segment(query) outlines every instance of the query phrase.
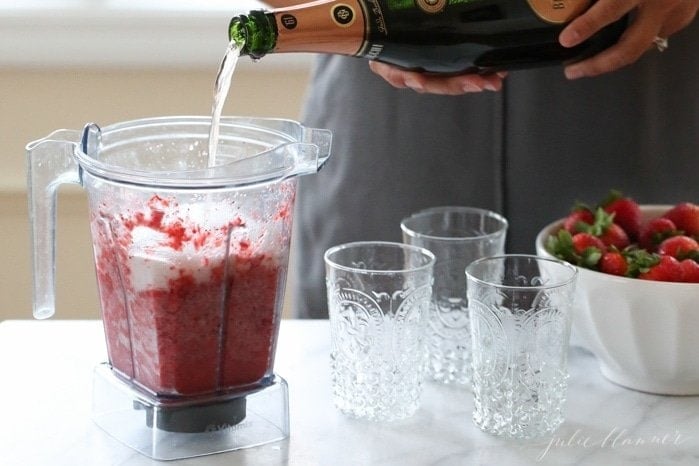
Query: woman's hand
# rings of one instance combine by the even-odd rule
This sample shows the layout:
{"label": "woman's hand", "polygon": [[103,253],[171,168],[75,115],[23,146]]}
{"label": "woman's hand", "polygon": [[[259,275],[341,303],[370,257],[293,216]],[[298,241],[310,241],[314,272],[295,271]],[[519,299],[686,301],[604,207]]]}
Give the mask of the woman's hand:
{"label": "woman's hand", "polygon": [[691,23],[699,8],[699,0],[598,0],[589,10],[571,22],[561,33],[559,39],[563,46],[572,47],[584,41],[604,27],[621,18],[628,13],[633,13],[630,24],[618,43],[588,59],[565,67],[564,71],[567,78],[572,79],[595,76],[617,70],[633,63],[652,47],[656,38],[666,39]]}
{"label": "woman's hand", "polygon": [[396,88],[409,88],[417,92],[422,93],[449,95],[457,95],[487,90],[492,91],[499,91],[502,86],[502,81],[506,74],[500,73],[489,75],[468,74],[443,76],[412,71],[407,71],[397,67],[376,61],[369,61],[370,69]]}
{"label": "woman's hand", "polygon": [[[596,76],[617,70],[635,62],[647,51],[655,49],[653,44],[656,38],[667,38],[689,25],[695,17],[699,8],[699,0],[598,0],[589,10],[571,22],[561,33],[559,39],[563,46],[572,47],[584,41],[606,26],[620,19],[625,15],[631,13],[632,17],[630,24],[618,43],[594,56],[580,62],[566,66],[564,72],[568,79]],[[409,88],[422,93],[455,95],[486,90],[500,90],[505,73],[490,75],[477,75],[469,74],[454,76],[444,76],[424,74],[405,70],[379,62],[370,62],[371,69],[396,88]]]}

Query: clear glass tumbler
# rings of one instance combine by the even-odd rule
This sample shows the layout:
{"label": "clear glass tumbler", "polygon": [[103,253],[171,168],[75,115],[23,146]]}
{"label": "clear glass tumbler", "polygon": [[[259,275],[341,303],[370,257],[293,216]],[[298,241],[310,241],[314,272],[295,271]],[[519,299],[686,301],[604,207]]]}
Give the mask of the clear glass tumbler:
{"label": "clear glass tumbler", "polygon": [[436,207],[415,213],[401,222],[403,242],[430,250],[436,256],[433,291],[427,328],[428,374],[435,381],[468,385],[471,381],[471,343],[468,306],[464,271],[471,262],[482,257],[503,254],[508,223],[504,217],[492,211],[469,207]]}
{"label": "clear glass tumbler", "polygon": [[425,249],[398,243],[380,242],[358,242],[333,247],[325,253],[326,276],[331,332],[331,364],[332,384],[335,404],[342,412],[355,417],[378,421],[389,421],[410,417],[419,408],[425,362],[424,324],[430,301],[434,255]]}
{"label": "clear glass tumbler", "polygon": [[554,432],[564,421],[563,411],[567,389],[567,358],[577,269],[571,265],[560,261],[525,255],[505,255],[480,259],[470,264],[466,271],[471,325],[473,360],[474,422],[482,431],[511,438],[536,438]]}

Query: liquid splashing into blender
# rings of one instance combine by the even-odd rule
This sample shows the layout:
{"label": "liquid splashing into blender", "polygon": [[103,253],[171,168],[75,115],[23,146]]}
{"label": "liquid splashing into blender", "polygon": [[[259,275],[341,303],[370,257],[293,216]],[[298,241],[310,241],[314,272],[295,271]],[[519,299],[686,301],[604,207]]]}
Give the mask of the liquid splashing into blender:
{"label": "liquid splashing into blender", "polygon": [[230,42],[220,66],[216,79],[214,89],[214,96],[212,108],[212,112],[211,127],[209,137],[208,166],[213,168],[216,164],[216,155],[218,150],[220,123],[221,114],[229,91],[235,69],[240,55],[240,51],[245,44],[234,38]]}

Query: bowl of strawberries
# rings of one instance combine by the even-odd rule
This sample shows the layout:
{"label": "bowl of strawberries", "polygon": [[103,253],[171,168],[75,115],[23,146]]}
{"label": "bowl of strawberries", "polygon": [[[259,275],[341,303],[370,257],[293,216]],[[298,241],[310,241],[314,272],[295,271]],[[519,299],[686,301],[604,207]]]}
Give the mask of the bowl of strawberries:
{"label": "bowl of strawberries", "polygon": [[536,239],[537,254],[557,258],[574,264],[579,271],[573,325],[574,341],[594,353],[605,377],[622,386],[651,393],[675,395],[699,395],[699,364],[695,361],[699,348],[699,205],[689,202],[672,205],[639,205],[631,198],[615,192],[607,199],[595,205],[576,204],[567,216],[551,223],[541,230]]}

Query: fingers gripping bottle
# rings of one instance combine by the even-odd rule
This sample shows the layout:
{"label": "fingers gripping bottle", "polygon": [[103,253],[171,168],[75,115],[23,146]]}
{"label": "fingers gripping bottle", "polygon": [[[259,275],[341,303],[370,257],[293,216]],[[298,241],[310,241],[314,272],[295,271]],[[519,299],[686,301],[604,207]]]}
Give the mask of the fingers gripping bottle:
{"label": "fingers gripping bottle", "polygon": [[406,69],[445,74],[475,72],[484,73],[574,62],[595,54],[616,43],[626,26],[625,18],[608,26],[580,45],[570,48],[562,47],[558,41],[559,34],[567,24],[589,8],[596,0],[320,0],[269,11],[258,10],[232,18],[228,35],[242,46],[242,54],[257,59],[269,53],[309,52],[349,55],[392,64]]}

